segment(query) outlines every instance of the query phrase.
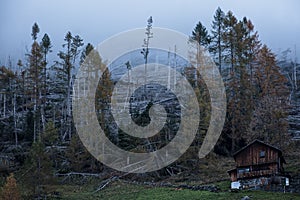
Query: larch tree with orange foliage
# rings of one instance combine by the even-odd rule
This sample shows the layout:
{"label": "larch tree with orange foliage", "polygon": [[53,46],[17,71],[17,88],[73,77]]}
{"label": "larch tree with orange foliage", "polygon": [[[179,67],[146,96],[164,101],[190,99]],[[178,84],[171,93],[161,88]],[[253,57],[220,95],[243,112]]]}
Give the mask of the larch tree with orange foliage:
{"label": "larch tree with orange foliage", "polygon": [[6,200],[19,200],[20,198],[19,190],[18,189],[16,179],[15,179],[13,174],[12,173],[7,177],[6,182],[6,183],[3,188],[1,195],[0,194],[1,199]]}

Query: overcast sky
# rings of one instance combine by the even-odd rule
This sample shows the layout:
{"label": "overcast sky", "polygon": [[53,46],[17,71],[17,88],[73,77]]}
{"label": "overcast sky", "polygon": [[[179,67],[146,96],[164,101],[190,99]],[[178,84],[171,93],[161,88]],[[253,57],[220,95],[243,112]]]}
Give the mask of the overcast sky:
{"label": "overcast sky", "polygon": [[54,47],[52,55],[56,55],[58,51],[62,48],[63,39],[67,31],[71,31],[74,35],[78,34],[84,39],[85,45],[89,42],[95,45],[109,37],[120,32],[135,28],[145,27],[149,15],[153,16],[154,26],[163,27],[173,29],[183,33],[189,35],[199,20],[210,30],[210,26],[214,13],[218,6],[225,12],[229,10],[233,11],[234,15],[239,19],[245,16],[251,19],[263,42],[269,46],[276,54],[290,47],[294,54],[295,44],[297,47],[297,56],[300,61],[300,0],[294,0],[208,0],[204,1],[198,0],[108,0],[86,0],[82,1],[76,0],[0,0],[0,64],[6,64],[9,55],[15,63],[19,58],[24,59],[26,48],[30,49],[31,43],[31,28],[34,22],[37,22],[41,31],[38,38],[41,39],[44,33],[48,33]]}

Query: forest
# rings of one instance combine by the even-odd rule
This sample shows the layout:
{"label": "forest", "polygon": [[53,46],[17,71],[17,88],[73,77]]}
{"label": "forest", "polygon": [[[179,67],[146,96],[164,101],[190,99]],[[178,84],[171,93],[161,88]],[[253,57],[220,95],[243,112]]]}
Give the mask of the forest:
{"label": "forest", "polygon": [[[199,180],[215,181],[219,178],[209,180],[215,173],[206,168],[208,174],[198,167],[218,160],[231,166],[231,156],[237,151],[254,140],[258,139],[281,149],[287,157],[299,160],[300,118],[300,68],[296,58],[289,60],[289,50],[283,51],[281,55],[275,55],[267,45],[262,43],[253,23],[247,18],[237,19],[232,10],[225,13],[219,7],[215,12],[210,27],[206,27],[199,21],[192,30],[190,37],[207,50],[217,66],[225,84],[227,103],[226,119],[221,136],[213,150],[204,161],[198,158],[198,152],[209,126],[211,109],[209,92],[204,81],[199,73],[194,76],[195,68],[192,64],[178,67],[192,86],[197,95],[201,118],[196,136],[190,148],[175,162],[160,170],[143,174],[128,174],[111,169],[104,165],[90,154],[81,142],[74,126],[72,111],[72,100],[74,79],[78,68],[93,49],[95,44],[86,43],[82,37],[70,31],[66,33],[59,52],[53,52],[51,38],[40,29],[37,22],[33,24],[31,33],[32,41],[30,48],[26,54],[26,60],[19,59],[16,63],[9,60],[7,66],[0,66],[0,158],[10,163],[0,167],[2,176],[0,184],[2,199],[32,198],[43,199],[51,193],[51,185],[85,184],[90,177],[96,178],[99,191],[116,177],[129,181],[160,181],[165,179],[172,180],[178,179],[182,180],[197,176]],[[110,97],[117,80],[112,72],[106,70],[98,83],[95,106],[98,120],[108,138],[119,147],[132,152],[149,152],[162,147],[172,140],[178,129],[178,115],[171,116],[167,126],[158,134],[148,139],[138,139],[129,136],[116,126],[109,111]],[[148,117],[133,109],[132,118],[139,125],[147,124]],[[226,169],[218,169],[217,173],[223,170],[220,180],[226,179]],[[98,54],[98,65],[107,65]],[[145,54],[133,54],[143,60]],[[300,169],[294,166],[292,172],[299,173]],[[18,191],[14,191],[16,185],[23,187]],[[128,62],[126,70],[130,71],[131,67]],[[153,25],[148,21],[148,28]]]}

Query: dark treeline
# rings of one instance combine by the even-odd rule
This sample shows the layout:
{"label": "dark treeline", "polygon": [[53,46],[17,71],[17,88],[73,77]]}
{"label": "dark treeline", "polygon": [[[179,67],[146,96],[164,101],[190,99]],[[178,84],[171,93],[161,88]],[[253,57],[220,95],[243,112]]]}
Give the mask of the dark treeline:
{"label": "dark treeline", "polygon": [[[74,35],[70,32],[66,33],[64,41],[54,63],[48,63],[49,54],[53,54],[51,40],[47,34],[41,36],[39,26],[35,23],[32,28],[32,43],[30,51],[26,55],[27,59],[23,60],[0,67],[0,151],[15,156],[19,166],[18,174],[21,180],[28,184],[36,194],[41,192],[41,185],[54,181],[53,175],[71,172],[78,172],[99,173],[105,168],[88,153],[81,143],[76,133],[72,119],[72,89],[74,78],[74,72],[94,48],[91,44],[84,45],[83,39],[78,35]],[[289,141],[287,116],[290,103],[290,92],[288,79],[283,75],[277,63],[275,56],[267,46],[261,43],[250,18],[237,19],[231,11],[225,13],[218,7],[215,14],[209,31],[200,21],[192,32],[191,38],[195,40],[209,51],[221,73],[226,87],[227,101],[227,116],[222,134],[215,148],[215,153],[229,156],[236,151],[254,139],[259,139],[283,149],[287,150]],[[171,174],[176,172],[176,166],[186,165],[190,168],[195,168],[186,162],[187,158],[197,159],[197,153],[207,130],[210,118],[210,103],[208,91],[200,75],[194,76],[188,76],[195,68],[191,66],[185,69],[184,73],[193,86],[198,97],[201,114],[201,120],[197,136],[191,147],[182,157],[168,169],[161,173]],[[113,84],[108,71],[100,81],[97,96],[107,103]],[[112,130],[103,123],[106,134],[124,148],[133,145],[123,133],[115,134],[116,130]],[[99,118],[104,120],[106,107],[104,103],[98,103]],[[157,143],[158,139],[154,137],[154,141],[148,139],[147,144],[152,143],[157,148],[161,148]],[[141,152],[148,150],[142,146],[134,150]]]}

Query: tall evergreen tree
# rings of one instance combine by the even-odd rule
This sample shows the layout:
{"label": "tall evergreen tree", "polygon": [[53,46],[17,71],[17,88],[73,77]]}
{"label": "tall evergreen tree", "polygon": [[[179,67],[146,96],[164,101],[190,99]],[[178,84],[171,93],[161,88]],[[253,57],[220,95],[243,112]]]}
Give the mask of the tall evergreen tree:
{"label": "tall evergreen tree", "polygon": [[240,122],[240,118],[239,118],[241,103],[239,100],[240,95],[239,94],[240,90],[239,89],[239,82],[238,77],[236,71],[237,71],[236,48],[236,40],[237,40],[236,36],[235,29],[237,25],[237,19],[230,10],[226,15],[224,21],[224,31],[222,36],[224,43],[224,63],[228,66],[226,70],[227,72],[229,66],[230,71],[229,75],[226,75],[225,80],[225,86],[226,84],[228,106],[226,123],[225,125],[226,135],[229,139],[228,143],[231,143],[229,152],[234,153],[237,147],[236,144],[238,139],[241,135],[238,126]]}
{"label": "tall evergreen tree", "polygon": [[40,46],[41,46],[41,50],[43,54],[43,68],[42,75],[43,83],[41,95],[41,102],[42,100],[41,109],[41,118],[43,131],[45,131],[46,121],[46,115],[45,111],[46,99],[48,89],[47,78],[47,55],[52,51],[51,48],[52,48],[51,41],[48,35],[49,34],[44,34]]}
{"label": "tall evergreen tree", "polygon": [[237,23],[237,19],[236,18],[230,10],[226,15],[224,21],[224,30],[223,35],[224,45],[224,49],[225,63],[228,65],[230,65],[230,69],[231,73],[233,73],[236,61],[235,60],[235,56],[234,47],[236,39],[235,36],[234,27],[235,27]]}
{"label": "tall evergreen tree", "polygon": [[37,35],[40,31],[38,24],[37,25],[36,21],[32,27],[32,30],[31,35],[33,40],[36,41],[37,37]]}
{"label": "tall evergreen tree", "polygon": [[224,50],[226,51],[225,57],[226,63],[230,65],[230,72],[226,79],[226,84],[228,103],[227,127],[228,135],[231,140],[231,148],[230,152],[232,153],[242,145],[246,138],[242,135],[246,132],[251,119],[251,116],[254,104],[253,99],[253,87],[251,84],[251,79],[249,73],[250,72],[249,67],[255,54],[250,50],[255,46],[251,46],[254,39],[251,34],[253,27],[248,24],[248,20],[245,18],[241,21],[237,21],[233,14],[229,11],[226,16],[224,21],[225,29],[223,36],[225,46]]}
{"label": "tall evergreen tree", "polygon": [[37,23],[35,23],[32,28],[32,32],[31,34],[34,40],[31,49],[31,53],[28,55],[29,59],[29,75],[28,80],[30,96],[33,102],[34,124],[34,131],[33,129],[34,134],[33,138],[35,142],[40,133],[40,109],[41,103],[40,99],[41,95],[42,81],[43,61],[43,57],[41,48],[37,41],[36,41],[39,30]]}
{"label": "tall evergreen tree", "polygon": [[73,61],[72,65],[75,66],[76,62],[75,64],[77,57],[78,59],[78,55],[81,53],[79,49],[79,48],[84,45],[83,40],[79,35],[77,35],[73,37],[72,40],[71,49],[72,53]]}
{"label": "tall evergreen tree", "polygon": [[219,68],[220,73],[221,73],[222,67],[222,62],[223,44],[223,37],[222,37],[224,29],[224,24],[225,14],[221,9],[219,6],[215,13],[213,22],[212,23],[212,27],[211,34],[212,32],[210,47],[209,45],[210,52],[214,55],[216,64]]}
{"label": "tall evergreen tree", "polygon": [[254,73],[255,95],[255,107],[250,125],[248,131],[248,139],[251,140],[257,138],[265,141],[280,147],[280,148],[285,149],[288,139],[288,124],[287,120],[288,108],[289,102],[288,104],[289,91],[286,83],[288,82],[285,76],[281,74],[280,69],[276,64],[275,56],[265,44],[259,51],[256,59],[256,63],[254,66]]}
{"label": "tall evergreen tree", "polygon": [[80,63],[81,65],[89,54],[94,48],[92,44],[88,43],[85,47],[81,54],[80,59]]}
{"label": "tall evergreen tree", "polygon": [[192,33],[192,37],[191,38],[199,43],[199,45],[203,46],[203,47],[207,48],[208,46],[211,41],[211,39],[205,26],[200,22],[198,22],[198,23],[194,29]]}
{"label": "tall evergreen tree", "polygon": [[71,97],[73,80],[74,76],[73,71],[75,67],[78,56],[80,53],[80,47],[83,46],[83,40],[77,34],[74,38],[71,33],[72,32],[67,32],[65,39],[65,44],[62,44],[66,51],[59,51],[58,55],[61,61],[56,63],[56,67],[55,69],[57,73],[57,78],[61,84],[57,89],[63,95],[62,101],[61,118],[62,116],[61,123],[61,136],[62,140],[71,139],[72,130],[73,126],[72,120],[72,116]]}
{"label": "tall evergreen tree", "polygon": [[47,63],[48,65],[47,59],[47,55],[51,52],[52,52],[51,48],[52,48],[51,40],[50,39],[47,33],[43,35],[42,41],[40,45],[43,53],[43,57],[44,61],[43,59],[44,69],[44,81],[46,85],[47,73]]}
{"label": "tall evergreen tree", "polygon": [[24,170],[25,172],[22,177],[24,183],[27,187],[31,188],[31,195],[37,197],[41,199],[45,198],[45,192],[42,186],[43,185],[50,184],[54,182],[53,173],[52,162],[51,164],[50,156],[46,153],[44,144],[42,143],[41,138],[39,140],[33,143],[29,152],[29,156],[27,158],[25,162]]}

